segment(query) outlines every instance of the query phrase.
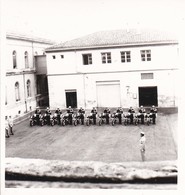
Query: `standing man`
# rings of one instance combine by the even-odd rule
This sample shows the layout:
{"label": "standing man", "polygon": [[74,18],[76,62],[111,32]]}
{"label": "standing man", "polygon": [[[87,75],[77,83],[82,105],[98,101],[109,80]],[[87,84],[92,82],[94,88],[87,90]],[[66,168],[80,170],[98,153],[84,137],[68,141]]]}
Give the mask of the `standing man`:
{"label": "standing man", "polygon": [[8,123],[10,134],[10,135],[14,135],[13,130],[13,120],[10,115],[8,119]]}
{"label": "standing man", "polygon": [[47,126],[48,125],[50,125],[50,120],[51,112],[48,106],[45,113],[46,115]]}
{"label": "standing man", "polygon": [[105,116],[106,120],[106,124],[109,124],[110,113],[110,109],[106,107],[104,111]]}
{"label": "standing man", "polygon": [[155,108],[154,104],[150,110],[151,116],[152,116],[153,124],[157,123],[156,122],[157,110],[157,108]]}
{"label": "standing man", "polygon": [[69,118],[69,124],[72,125],[72,117],[74,112],[72,108],[71,107],[70,105],[67,110],[67,112],[69,115],[68,114]]}
{"label": "standing man", "polygon": [[135,111],[131,106],[128,111],[128,112],[130,116],[130,123],[133,124],[133,120],[134,116],[132,115],[136,112]]}
{"label": "standing man", "polygon": [[55,112],[57,117],[57,121],[58,125],[61,125],[61,116],[62,112],[58,107]]}
{"label": "standing man", "polygon": [[141,124],[144,124],[144,116],[146,112],[142,105],[141,105],[139,109],[139,112],[140,116],[139,116],[141,119]]}
{"label": "standing man", "polygon": [[95,107],[93,107],[93,109],[91,110],[94,126],[96,123],[96,119],[97,111]]}
{"label": "standing man", "polygon": [[123,110],[121,107],[119,107],[116,112],[117,112],[117,115],[119,120],[119,124],[123,123],[122,122],[122,118]]}
{"label": "standing man", "polygon": [[140,138],[139,142],[140,146],[141,157],[142,161],[145,161],[145,141],[146,143],[145,133],[143,132],[140,133]]}
{"label": "standing man", "polygon": [[84,125],[85,111],[81,106],[80,109],[78,111],[81,122],[82,125]]}
{"label": "standing man", "polygon": [[5,116],[5,137],[7,138],[11,137],[9,135],[9,131],[8,118],[9,117]]}
{"label": "standing man", "polygon": [[41,124],[40,123],[40,117],[41,113],[40,109],[37,108],[35,112],[36,116],[37,125]]}

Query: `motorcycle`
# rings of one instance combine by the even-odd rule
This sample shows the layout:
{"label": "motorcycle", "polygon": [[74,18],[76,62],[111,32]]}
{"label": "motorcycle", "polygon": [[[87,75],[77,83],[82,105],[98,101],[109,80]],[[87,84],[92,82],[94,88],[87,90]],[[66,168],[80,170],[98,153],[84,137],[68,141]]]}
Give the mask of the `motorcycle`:
{"label": "motorcycle", "polygon": [[[44,125],[44,121],[42,115],[41,114],[38,116],[35,114],[31,116],[30,119],[30,125],[31,127],[37,125],[43,126]],[[38,117],[40,118],[37,118]]]}

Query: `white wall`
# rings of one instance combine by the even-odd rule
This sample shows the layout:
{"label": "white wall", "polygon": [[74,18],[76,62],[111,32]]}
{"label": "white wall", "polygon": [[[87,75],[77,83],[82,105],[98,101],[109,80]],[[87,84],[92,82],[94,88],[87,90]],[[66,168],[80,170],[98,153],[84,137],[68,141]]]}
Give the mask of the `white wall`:
{"label": "white wall", "polygon": [[[172,107],[177,106],[176,97],[177,95],[175,91],[175,87],[173,83],[174,75],[174,71],[153,71],[154,79],[141,80],[141,72],[136,72],[114,73],[89,74],[72,75],[50,76],[48,78],[49,86],[49,90],[50,106],[55,109],[58,107],[62,108],[66,108],[65,90],[70,89],[77,89],[77,107],[81,106],[89,109],[93,107],[93,106],[97,107],[97,100],[96,81],[120,81],[120,92],[121,106],[125,108],[132,106],[137,108],[139,105],[139,100],[138,87],[157,86],[158,94],[158,107]],[[129,93],[127,93],[127,86],[129,86]]]}
{"label": "white wall", "polygon": [[[110,49],[88,50],[83,51],[69,52],[63,52],[47,53],[48,74],[58,74],[73,73],[98,72],[124,71],[139,70],[168,69],[177,67],[178,57],[178,49],[177,44],[173,46],[164,46],[142,47],[122,48]],[[151,56],[152,60],[143,62],[141,61],[140,50],[147,50],[151,48]],[[102,64],[101,59],[101,52],[111,52],[112,63],[108,64]],[[131,62],[121,63],[120,51],[131,51]],[[82,55],[87,53],[92,53],[92,57],[93,65],[83,65]],[[64,55],[64,59],[61,59],[60,55]],[[55,54],[56,59],[51,58]]]}

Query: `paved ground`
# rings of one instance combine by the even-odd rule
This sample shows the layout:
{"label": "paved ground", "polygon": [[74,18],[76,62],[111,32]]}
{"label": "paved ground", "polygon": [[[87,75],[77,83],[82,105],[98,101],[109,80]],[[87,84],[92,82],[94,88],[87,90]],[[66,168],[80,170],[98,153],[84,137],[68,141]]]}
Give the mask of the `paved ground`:
{"label": "paved ground", "polygon": [[6,157],[38,158],[45,159],[75,160],[88,161],[120,162],[127,161],[141,161],[139,146],[139,135],[140,131],[144,131],[146,134],[146,160],[149,161],[172,160],[177,160],[177,114],[163,115],[165,114],[158,114],[157,124],[148,126],[147,125],[129,126],[118,125],[114,126],[108,125],[98,126],[67,126],[63,127],[57,125],[53,127],[48,126],[38,127],[40,126],[29,127],[29,120],[24,121],[14,127],[14,135],[6,139]]}

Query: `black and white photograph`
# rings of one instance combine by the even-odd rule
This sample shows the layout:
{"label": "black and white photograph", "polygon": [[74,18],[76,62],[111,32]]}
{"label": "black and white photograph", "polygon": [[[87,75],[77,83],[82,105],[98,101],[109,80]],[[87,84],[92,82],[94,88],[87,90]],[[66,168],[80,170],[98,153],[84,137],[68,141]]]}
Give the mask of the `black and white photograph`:
{"label": "black and white photograph", "polygon": [[181,132],[183,125],[179,124],[183,92],[182,71],[183,62],[182,57],[183,43],[184,8],[184,0],[59,0],[1,0],[1,7],[1,127],[1,195],[42,193],[44,194],[73,193],[77,194],[98,193],[104,194],[115,193],[121,194],[126,193],[148,194],[161,193],[178,194],[180,187],[185,188],[181,183],[182,159],[180,151],[180,142],[184,143],[185,139]]}

